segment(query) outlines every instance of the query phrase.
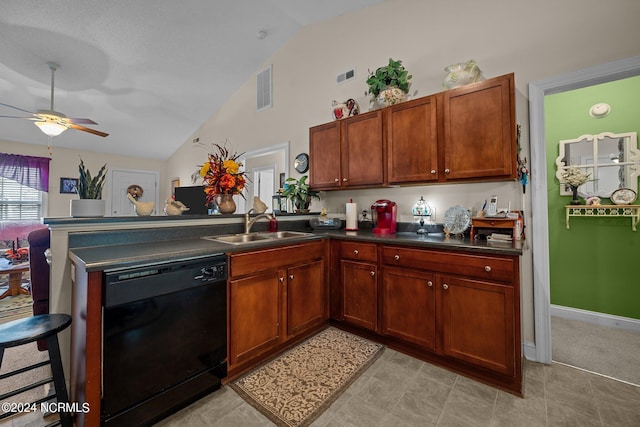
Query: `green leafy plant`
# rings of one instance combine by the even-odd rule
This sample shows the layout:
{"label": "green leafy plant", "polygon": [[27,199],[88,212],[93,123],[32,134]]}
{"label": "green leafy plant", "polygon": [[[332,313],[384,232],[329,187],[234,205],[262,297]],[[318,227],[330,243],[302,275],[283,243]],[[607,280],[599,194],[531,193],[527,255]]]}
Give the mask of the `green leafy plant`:
{"label": "green leafy plant", "polygon": [[79,171],[78,194],[81,199],[101,199],[104,182],[106,178],[106,164],[103,165],[96,176],[92,177],[91,173],[85,166],[81,157],[80,159]]}
{"label": "green leafy plant", "polygon": [[298,180],[292,177],[286,179],[282,195],[292,201],[298,210],[307,209],[312,198],[320,199],[318,191],[312,190],[307,182],[308,176],[304,175]]}
{"label": "green leafy plant", "polygon": [[402,64],[402,61],[389,58],[389,65],[377,68],[375,72],[371,72],[366,82],[369,87],[368,93],[372,94],[375,97],[388,86],[396,86],[405,93],[408,93],[409,89],[410,80],[412,77]]}

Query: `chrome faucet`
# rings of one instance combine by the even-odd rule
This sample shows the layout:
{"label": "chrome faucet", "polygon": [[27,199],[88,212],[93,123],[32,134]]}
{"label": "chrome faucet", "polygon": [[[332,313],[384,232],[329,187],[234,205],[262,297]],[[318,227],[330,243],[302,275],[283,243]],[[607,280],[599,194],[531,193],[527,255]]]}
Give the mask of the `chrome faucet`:
{"label": "chrome faucet", "polygon": [[264,213],[259,214],[251,220],[250,213],[254,211],[254,209],[251,209],[245,213],[244,222],[244,234],[249,234],[252,227],[260,218],[266,218],[270,220],[276,220],[275,215]]}

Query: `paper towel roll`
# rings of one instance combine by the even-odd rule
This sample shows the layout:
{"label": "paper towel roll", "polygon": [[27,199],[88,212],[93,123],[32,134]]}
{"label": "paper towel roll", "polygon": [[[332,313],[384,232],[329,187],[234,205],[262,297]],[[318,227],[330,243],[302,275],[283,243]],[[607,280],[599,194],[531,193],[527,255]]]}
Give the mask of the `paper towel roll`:
{"label": "paper towel roll", "polygon": [[357,211],[357,203],[346,203],[346,223],[345,230],[358,230],[357,224],[357,220],[358,216]]}

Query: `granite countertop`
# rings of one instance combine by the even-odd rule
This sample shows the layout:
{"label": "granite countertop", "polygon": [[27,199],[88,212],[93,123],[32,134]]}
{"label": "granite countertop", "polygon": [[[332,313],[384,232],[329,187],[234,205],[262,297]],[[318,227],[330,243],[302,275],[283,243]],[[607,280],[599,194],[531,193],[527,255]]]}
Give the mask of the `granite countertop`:
{"label": "granite countertop", "polygon": [[388,244],[399,244],[424,248],[447,250],[461,250],[489,254],[522,255],[524,241],[506,242],[489,242],[485,240],[472,241],[467,237],[447,237],[442,234],[421,235],[414,232],[402,232],[390,235],[378,235],[369,230],[352,231],[338,230],[317,230],[313,233],[302,237],[247,243],[236,245],[198,238],[190,238],[131,244],[123,244],[74,248],[69,251],[72,260],[83,265],[89,271],[111,271],[145,265],[201,258],[226,253],[287,245],[324,238],[346,239]]}

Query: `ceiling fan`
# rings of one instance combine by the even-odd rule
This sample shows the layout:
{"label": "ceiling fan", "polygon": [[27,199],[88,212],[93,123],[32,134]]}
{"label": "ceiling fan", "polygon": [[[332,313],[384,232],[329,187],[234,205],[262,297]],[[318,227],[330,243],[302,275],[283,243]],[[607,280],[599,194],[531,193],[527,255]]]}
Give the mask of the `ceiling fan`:
{"label": "ceiling fan", "polygon": [[0,116],[2,118],[14,118],[32,120],[37,127],[44,133],[50,137],[56,136],[70,128],[94,134],[103,137],[110,135],[108,134],[82,125],[98,125],[95,121],[85,118],[68,118],[65,115],[54,110],[54,76],[55,72],[60,66],[52,62],[48,62],[47,65],[51,71],[51,89],[50,110],[39,110],[35,113],[29,111],[18,107],[2,103],[0,105],[21,111],[30,114],[30,116]]}

